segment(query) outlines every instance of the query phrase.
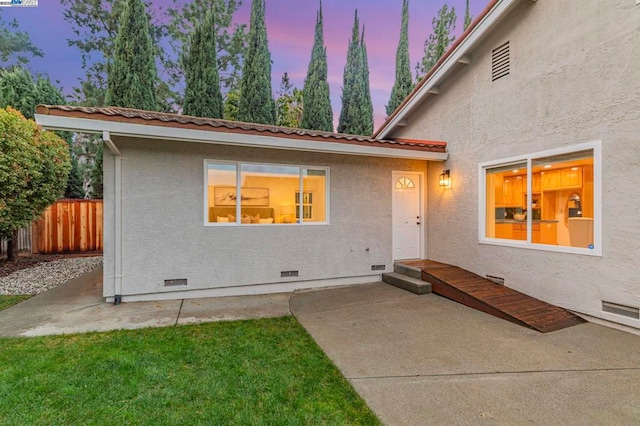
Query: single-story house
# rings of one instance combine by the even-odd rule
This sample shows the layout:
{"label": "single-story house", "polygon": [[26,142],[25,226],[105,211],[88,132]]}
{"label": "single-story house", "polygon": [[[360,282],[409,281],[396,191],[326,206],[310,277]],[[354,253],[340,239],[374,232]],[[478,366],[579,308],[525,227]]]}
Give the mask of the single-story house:
{"label": "single-story house", "polygon": [[372,138],[116,108],[38,106],[36,120],[45,128],[101,133],[105,142],[104,169],[105,226],[104,295],[109,302],[266,293],[304,288],[371,282],[392,269],[395,259],[427,258],[456,265],[543,300],[603,321],[640,328],[640,210],[634,205],[640,175],[640,0],[585,0],[570,2],[543,0],[493,0]]}

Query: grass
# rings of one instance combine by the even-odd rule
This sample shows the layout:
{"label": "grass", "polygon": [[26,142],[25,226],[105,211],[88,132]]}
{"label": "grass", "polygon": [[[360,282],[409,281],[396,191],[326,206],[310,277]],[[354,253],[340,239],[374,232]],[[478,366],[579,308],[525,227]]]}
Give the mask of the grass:
{"label": "grass", "polygon": [[30,295],[0,295],[0,311],[1,311],[21,302],[31,297]]}
{"label": "grass", "polygon": [[44,424],[148,424],[161,425],[184,424],[278,425],[341,424],[381,424],[375,416],[294,317],[248,321],[222,322],[187,326],[35,338],[0,338],[0,408],[0,425]]}

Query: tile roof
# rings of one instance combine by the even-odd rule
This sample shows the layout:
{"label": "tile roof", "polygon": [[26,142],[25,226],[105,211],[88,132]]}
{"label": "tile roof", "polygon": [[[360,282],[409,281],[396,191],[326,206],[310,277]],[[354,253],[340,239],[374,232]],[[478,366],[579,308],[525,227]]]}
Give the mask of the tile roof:
{"label": "tile roof", "polygon": [[36,110],[36,114],[74,118],[79,118],[128,123],[221,132],[247,134],[339,143],[434,152],[446,152],[446,142],[434,141],[392,139],[377,139],[372,137],[275,126],[218,119],[196,117],[169,113],[156,112],[116,107],[86,107],[62,105],[39,105]]}

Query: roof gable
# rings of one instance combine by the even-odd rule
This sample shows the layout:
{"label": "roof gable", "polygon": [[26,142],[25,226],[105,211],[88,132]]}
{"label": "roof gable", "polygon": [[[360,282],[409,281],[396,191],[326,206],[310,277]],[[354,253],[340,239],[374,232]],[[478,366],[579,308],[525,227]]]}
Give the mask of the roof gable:
{"label": "roof gable", "polygon": [[467,29],[450,47],[434,66],[407,97],[386,120],[374,134],[373,138],[387,138],[395,128],[405,126],[407,116],[419,106],[430,96],[439,95],[439,84],[447,78],[457,66],[465,66],[471,63],[468,53],[494,29],[522,0],[491,0],[485,9],[470,25]]}

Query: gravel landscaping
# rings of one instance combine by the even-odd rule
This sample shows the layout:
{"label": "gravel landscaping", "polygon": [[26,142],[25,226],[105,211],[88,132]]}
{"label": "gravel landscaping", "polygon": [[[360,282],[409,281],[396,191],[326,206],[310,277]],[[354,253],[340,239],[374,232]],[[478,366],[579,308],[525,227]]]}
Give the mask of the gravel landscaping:
{"label": "gravel landscaping", "polygon": [[26,269],[22,269],[0,278],[0,295],[15,295],[24,294],[35,295],[60,285],[98,267],[102,264],[102,256],[96,256],[94,257],[82,257],[66,258],[37,264],[37,265]]}

